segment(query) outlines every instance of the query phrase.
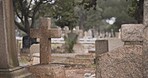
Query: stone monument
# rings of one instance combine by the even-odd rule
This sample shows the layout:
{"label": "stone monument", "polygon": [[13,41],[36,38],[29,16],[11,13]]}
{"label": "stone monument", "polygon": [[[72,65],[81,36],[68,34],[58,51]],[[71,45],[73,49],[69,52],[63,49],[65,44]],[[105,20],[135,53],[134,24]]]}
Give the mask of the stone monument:
{"label": "stone monument", "polygon": [[13,15],[14,17],[13,9],[12,0],[0,0],[0,33],[1,31],[0,36],[1,36],[0,39],[0,60],[1,58],[0,65],[0,78],[26,78],[30,76],[30,73],[27,73],[26,69],[21,67],[19,67],[17,52],[16,46],[15,33],[15,29]]}
{"label": "stone monument", "polygon": [[31,29],[30,32],[30,36],[34,38],[40,38],[40,64],[29,67],[29,71],[32,73],[35,78],[65,78],[65,71],[63,67],[64,66],[52,64],[50,63],[51,61],[51,38],[60,38],[61,36],[61,30],[60,30],[57,28],[50,28],[51,24],[51,19],[49,18],[41,18],[40,21],[40,25],[39,29]]}
{"label": "stone monument", "polygon": [[47,63],[51,62],[51,38],[60,38],[61,36],[61,30],[54,28],[55,29],[51,28],[53,29],[50,28],[51,24],[51,19],[49,18],[41,18],[40,21],[41,25],[40,23],[40,28],[38,29],[31,29],[30,32],[30,36],[33,38],[40,38],[40,63],[43,64],[49,64]]}

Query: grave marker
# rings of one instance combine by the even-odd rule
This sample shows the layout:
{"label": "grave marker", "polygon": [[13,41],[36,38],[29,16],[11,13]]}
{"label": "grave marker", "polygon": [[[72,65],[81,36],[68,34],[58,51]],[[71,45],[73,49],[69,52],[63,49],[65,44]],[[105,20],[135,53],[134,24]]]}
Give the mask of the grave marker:
{"label": "grave marker", "polygon": [[13,11],[13,7],[12,3],[13,4],[12,0],[0,0],[0,78],[18,78],[23,77],[21,78],[26,78],[30,76],[30,73],[25,69],[21,67],[19,67],[17,51],[16,46],[15,34],[14,17],[13,18],[14,14]]}
{"label": "grave marker", "polygon": [[53,29],[49,28],[51,27],[51,19],[49,18],[41,18],[40,21],[40,25],[39,29],[31,29],[30,32],[30,36],[33,38],[40,38],[40,64],[49,64],[47,63],[51,62],[51,38],[60,38],[61,36],[61,31],[60,30],[55,28],[56,29]]}

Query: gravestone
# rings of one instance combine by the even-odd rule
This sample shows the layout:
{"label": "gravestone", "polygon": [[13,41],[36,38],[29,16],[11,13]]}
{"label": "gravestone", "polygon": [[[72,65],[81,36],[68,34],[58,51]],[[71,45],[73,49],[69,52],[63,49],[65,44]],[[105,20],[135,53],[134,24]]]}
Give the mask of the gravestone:
{"label": "gravestone", "polygon": [[51,19],[49,18],[41,18],[40,21],[40,28],[38,29],[30,29],[30,36],[33,38],[40,38],[40,63],[43,64],[49,64],[47,63],[51,62],[51,38],[60,38],[61,36],[61,30],[60,30],[56,28],[53,29],[53,27],[51,30],[50,26],[51,28]]}
{"label": "gravestone", "polygon": [[96,40],[95,43],[96,47],[95,45],[96,49],[96,53],[98,53],[95,55],[98,55],[109,51],[108,44],[108,40]]}
{"label": "gravestone", "polygon": [[89,29],[87,34],[88,38],[93,38],[92,29]]}
{"label": "gravestone", "polygon": [[51,64],[51,38],[57,38],[59,37],[60,39],[61,35],[61,30],[60,30],[57,28],[50,28],[51,26],[51,19],[49,18],[41,18],[40,21],[40,25],[39,29],[30,29],[30,36],[33,38],[40,38],[40,64],[39,64],[32,66],[31,66],[28,68],[29,70],[35,78],[65,78],[65,71],[63,66],[59,65]]}
{"label": "gravestone", "polygon": [[115,37],[114,32],[113,28],[112,30],[111,28],[111,37]]}
{"label": "gravestone", "polygon": [[121,39],[121,29],[119,29],[118,38]]}
{"label": "gravestone", "polygon": [[[97,78],[143,78],[143,62],[142,58],[143,60],[142,54],[143,56],[143,39],[142,35],[143,33],[144,25],[140,24],[123,24],[121,30],[121,38],[123,42],[124,40],[124,46],[120,47],[109,52],[104,53],[100,54],[95,53],[97,54],[95,55],[100,57],[97,57],[96,74]],[[96,52],[98,52],[98,49],[96,49]],[[99,42],[98,44],[95,45],[99,45]],[[102,46],[104,46],[103,44]],[[96,48],[98,48],[97,46]]]}
{"label": "gravestone", "polygon": [[84,31],[84,38],[87,39],[88,38],[87,33],[87,31]]}
{"label": "gravestone", "polygon": [[27,72],[25,68],[19,67],[17,52],[16,46],[15,33],[15,29],[13,15],[14,17],[13,9],[12,0],[0,0],[0,33],[1,31],[0,36],[1,36],[0,39],[0,61],[1,59],[0,64],[0,78],[17,78],[21,77],[24,78],[29,77],[30,73]]}
{"label": "gravestone", "polygon": [[[99,60],[101,54],[108,52],[108,48],[109,50],[108,45],[108,40],[96,40],[95,44],[96,46],[95,45],[96,50],[96,54],[95,63],[97,65],[99,65],[98,59]],[[101,74],[100,75],[101,72],[99,66],[96,66],[96,70],[97,68],[96,73],[96,78],[99,78]]]}
{"label": "gravestone", "polygon": [[64,36],[68,36],[66,35],[71,32],[72,31],[70,31],[68,26],[66,26],[65,25],[64,29],[63,33],[64,31]]}

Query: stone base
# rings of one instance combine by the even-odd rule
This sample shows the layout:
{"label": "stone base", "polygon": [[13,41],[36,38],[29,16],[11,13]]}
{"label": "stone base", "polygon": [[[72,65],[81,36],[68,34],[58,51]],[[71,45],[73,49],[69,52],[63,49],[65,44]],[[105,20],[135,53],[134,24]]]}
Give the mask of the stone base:
{"label": "stone base", "polygon": [[16,68],[6,69],[0,69],[0,78],[32,78],[31,75],[32,74],[28,72],[25,68],[21,67],[14,67]]}
{"label": "stone base", "polygon": [[49,64],[47,65],[38,65],[32,66],[28,68],[29,70],[33,75],[33,77],[38,78],[66,78],[65,73],[64,66],[63,66],[56,64]]}

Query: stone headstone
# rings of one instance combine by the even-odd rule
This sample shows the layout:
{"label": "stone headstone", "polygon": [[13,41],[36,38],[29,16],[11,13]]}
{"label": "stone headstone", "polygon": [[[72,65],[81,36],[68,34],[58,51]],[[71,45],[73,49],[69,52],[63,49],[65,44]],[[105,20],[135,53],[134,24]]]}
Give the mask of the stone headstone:
{"label": "stone headstone", "polygon": [[71,32],[72,31],[70,31],[68,26],[65,26],[64,29],[63,34],[64,32],[64,36],[68,36],[66,35]]}
{"label": "stone headstone", "polygon": [[111,37],[115,37],[114,32],[113,28],[112,30],[111,28]]}
{"label": "stone headstone", "polygon": [[79,30],[78,38],[83,38],[84,37],[84,33],[83,30]]}
{"label": "stone headstone", "polygon": [[118,38],[121,39],[121,29],[119,29]]}
{"label": "stone headstone", "polygon": [[121,36],[122,41],[143,41],[143,35],[142,37],[143,33],[143,30],[145,26],[142,24],[126,24],[122,25],[121,33],[122,31]]}
{"label": "stone headstone", "polygon": [[87,31],[84,31],[84,38],[88,38],[87,33]]}
{"label": "stone headstone", "polygon": [[89,29],[87,34],[88,38],[92,38],[93,36],[92,35],[92,31],[93,30]]}
{"label": "stone headstone", "polygon": [[109,51],[108,44],[108,40],[96,40],[95,45],[96,51],[96,55],[99,55],[105,53]]}
{"label": "stone headstone", "polygon": [[52,29],[50,28],[51,26],[50,27],[51,23],[51,19],[49,18],[41,18],[40,21],[40,28],[38,29],[31,29],[30,32],[30,36],[33,38],[40,38],[40,63],[43,64],[48,64],[51,60],[51,38],[60,38],[61,36],[61,30],[57,29],[58,28]]}
{"label": "stone headstone", "polygon": [[15,33],[14,19],[13,15],[14,17],[13,9],[12,0],[0,0],[0,33],[1,31],[0,36],[1,36],[0,39],[0,78],[20,78],[18,77],[26,78],[27,75],[29,77],[30,74],[25,71],[27,70],[21,67],[19,67],[18,59],[16,46]]}

